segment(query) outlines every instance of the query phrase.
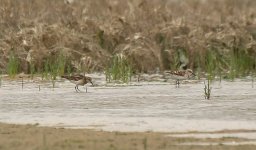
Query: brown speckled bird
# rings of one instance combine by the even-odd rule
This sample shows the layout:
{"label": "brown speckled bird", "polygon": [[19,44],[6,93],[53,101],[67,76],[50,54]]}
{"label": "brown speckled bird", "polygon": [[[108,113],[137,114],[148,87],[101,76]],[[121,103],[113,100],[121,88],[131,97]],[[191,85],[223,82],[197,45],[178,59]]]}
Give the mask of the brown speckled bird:
{"label": "brown speckled bird", "polygon": [[[79,75],[74,75],[70,76],[66,75],[64,75],[60,77],[67,79],[68,79],[68,80],[76,85],[75,88],[76,92],[80,91],[78,88],[79,85],[83,86],[90,82],[93,86],[92,79],[92,78],[87,76]],[[86,91],[87,93],[87,88]]]}
{"label": "brown speckled bird", "polygon": [[180,82],[178,81],[183,80],[189,79],[195,76],[196,76],[191,69],[185,69],[187,70],[172,71],[165,71],[166,76],[167,75],[170,75],[172,79],[175,79],[176,81],[176,87],[178,84],[178,88],[180,83]]}

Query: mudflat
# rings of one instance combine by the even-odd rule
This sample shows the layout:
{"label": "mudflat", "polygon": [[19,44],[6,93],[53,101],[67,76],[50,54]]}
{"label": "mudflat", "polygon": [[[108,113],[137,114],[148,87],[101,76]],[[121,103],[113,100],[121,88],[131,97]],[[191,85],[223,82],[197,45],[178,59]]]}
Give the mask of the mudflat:
{"label": "mudflat", "polygon": [[234,143],[245,143],[250,141],[246,139],[236,138],[223,138],[202,138],[176,137],[168,136],[173,133],[147,132],[112,132],[100,131],[85,129],[71,129],[48,127],[41,127],[37,124],[33,125],[24,125],[6,124],[0,123],[0,149],[3,150],[72,150],[84,149],[89,150],[104,150],[102,149],[111,150],[160,150],[158,149],[167,150],[202,150],[206,149],[217,150],[239,150],[243,149],[250,150],[255,150],[256,145],[250,144],[245,144],[237,145]]}

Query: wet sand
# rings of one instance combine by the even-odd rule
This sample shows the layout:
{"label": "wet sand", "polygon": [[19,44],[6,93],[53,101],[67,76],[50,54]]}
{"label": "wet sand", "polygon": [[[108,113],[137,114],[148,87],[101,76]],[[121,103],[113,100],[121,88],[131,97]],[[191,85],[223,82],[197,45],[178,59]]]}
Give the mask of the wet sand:
{"label": "wet sand", "polygon": [[[255,89],[251,87],[251,82],[245,81],[228,82],[223,80],[220,85],[217,81],[212,87],[212,95],[211,100],[205,100],[203,94],[204,83],[201,81],[194,83],[183,83],[180,88],[175,88],[174,82],[161,82],[157,81],[151,82],[135,82],[128,85],[114,84],[104,84],[104,76],[94,77],[95,87],[88,86],[88,93],[86,93],[84,87],[79,88],[83,91],[76,94],[73,84],[65,80],[60,80],[56,82],[56,88],[52,88],[51,82],[44,82],[26,81],[22,91],[20,81],[4,81],[0,90],[0,122],[26,124],[28,123],[33,124],[38,123],[44,126],[53,126],[75,128],[89,128],[102,129],[108,131],[154,131],[159,132],[210,131],[246,129],[256,129],[256,94]],[[38,87],[40,84],[40,92]]]}
{"label": "wet sand", "polygon": [[[142,144],[141,140],[146,136],[149,140],[157,135],[157,138],[152,141],[147,143],[155,143],[159,137],[159,145],[168,138],[167,143],[171,142],[170,146],[174,149],[179,145],[180,149],[193,148],[193,144],[202,147],[209,145],[214,145],[217,149],[223,145],[227,145],[233,148],[234,145],[252,145],[254,148],[256,137],[256,94],[255,89],[251,87],[251,81],[241,80],[233,82],[222,81],[221,83],[215,82],[212,86],[212,95],[211,100],[204,100],[203,93],[204,86],[203,81],[191,81],[183,82],[180,88],[175,88],[174,81],[163,82],[162,78],[151,82],[133,82],[129,85],[115,84],[105,84],[103,75],[92,75],[96,86],[94,87],[88,86],[88,94],[83,87],[79,87],[83,91],[76,94],[73,83],[63,80],[58,80],[54,89],[52,87],[51,82],[43,82],[39,80],[26,80],[22,90],[20,80],[16,81],[8,80],[3,80],[0,90],[0,122],[12,124],[23,124],[23,126],[1,124],[3,138],[10,136],[10,141],[16,140],[23,135],[29,137],[26,133],[19,133],[23,130],[28,128],[34,130],[40,140],[36,140],[42,143],[42,133],[46,130],[53,133],[57,137],[61,132],[65,132],[65,136],[71,140],[79,132],[83,132],[95,134],[103,134],[93,140],[95,140],[113,136],[117,149],[122,149],[117,144],[120,137],[116,136],[116,133],[125,134],[130,140],[137,136],[141,138],[135,140],[137,144]],[[19,131],[4,133],[5,130],[13,130],[11,126],[15,126]],[[111,146],[111,142],[100,148],[105,149],[112,149],[105,146]],[[220,131],[226,131],[228,130],[232,131],[228,133],[219,134]],[[25,124],[36,124],[41,127],[32,126]],[[181,140],[180,143],[172,143],[172,141]],[[224,139],[233,139],[230,141],[221,141]],[[137,149],[132,147],[127,147],[127,149]],[[151,145],[152,149],[159,149]],[[86,137],[81,143],[85,143]],[[50,135],[47,135],[52,142]]]}

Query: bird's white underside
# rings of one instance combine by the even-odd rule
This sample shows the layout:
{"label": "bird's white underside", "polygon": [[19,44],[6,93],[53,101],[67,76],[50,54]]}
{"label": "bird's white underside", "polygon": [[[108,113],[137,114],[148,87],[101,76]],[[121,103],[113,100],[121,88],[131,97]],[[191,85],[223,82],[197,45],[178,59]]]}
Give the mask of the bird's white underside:
{"label": "bird's white underside", "polygon": [[78,85],[82,85],[83,81],[84,80],[77,80],[79,81],[72,80],[68,80],[72,83]]}

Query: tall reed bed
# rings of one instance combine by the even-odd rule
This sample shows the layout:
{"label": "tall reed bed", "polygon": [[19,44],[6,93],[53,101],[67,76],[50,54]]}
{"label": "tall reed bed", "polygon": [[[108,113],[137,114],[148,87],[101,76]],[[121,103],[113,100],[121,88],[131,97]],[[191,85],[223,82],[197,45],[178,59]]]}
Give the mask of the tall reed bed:
{"label": "tall reed bed", "polygon": [[112,57],[112,59],[110,63],[105,69],[106,81],[109,82],[116,81],[120,81],[124,83],[128,83],[131,79],[132,73],[132,67],[127,58],[121,54],[120,55],[116,55]]}

